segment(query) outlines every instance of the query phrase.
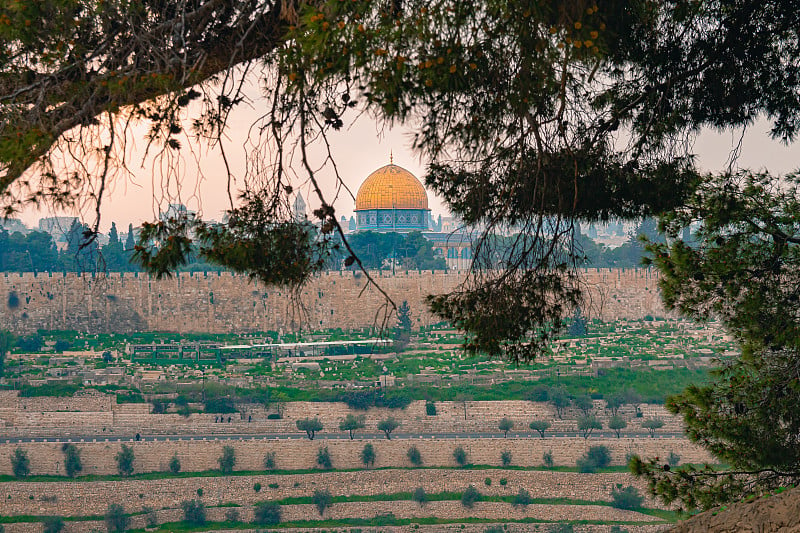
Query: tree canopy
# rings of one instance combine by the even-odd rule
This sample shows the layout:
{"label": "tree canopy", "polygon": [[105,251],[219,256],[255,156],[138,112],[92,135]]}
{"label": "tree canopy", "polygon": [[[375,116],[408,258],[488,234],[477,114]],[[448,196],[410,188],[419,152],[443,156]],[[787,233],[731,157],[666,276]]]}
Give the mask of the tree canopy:
{"label": "tree canopy", "polygon": [[[800,323],[798,319],[800,238],[800,176],[791,173],[779,180],[767,173],[738,172],[705,178],[683,208],[663,217],[662,227],[673,240],[669,243],[649,243],[652,259],[662,273],[660,284],[666,305],[696,320],[718,319],[739,342],[742,354],[723,363],[710,383],[692,386],[667,400],[667,409],[684,417],[689,438],[704,447],[731,469],[723,471],[687,465],[672,469],[655,459],[633,461],[633,471],[649,479],[651,490],[668,502],[676,501],[688,509],[709,507],[797,482],[800,477],[800,418],[797,407],[800,402]],[[695,235],[699,245],[691,247],[677,237],[681,228],[696,220],[704,221]]]}
{"label": "tree canopy", "polygon": [[[577,222],[643,217],[675,210],[703,183],[688,147],[700,127],[745,127],[762,115],[772,122],[772,135],[790,143],[800,127],[800,79],[797,75],[799,10],[783,0],[614,0],[598,5],[589,0],[491,0],[475,3],[447,0],[373,0],[360,2],[279,0],[197,0],[183,1],[55,0],[47,2],[10,2],[0,5],[0,189],[6,214],[33,202],[82,207],[100,205],[111,183],[126,171],[129,137],[137,123],[148,126],[147,146],[168,167],[167,180],[180,180],[176,162],[182,145],[191,137],[223,150],[230,111],[248,102],[247,79],[257,79],[267,105],[265,114],[254,119],[248,144],[246,175],[226,182],[231,205],[225,224],[211,224],[183,214],[143,226],[135,256],[151,271],[161,276],[184,264],[192,254],[269,283],[301,284],[325,264],[330,247],[343,246],[347,264],[361,264],[347,241],[331,238],[340,229],[333,205],[319,186],[320,169],[309,162],[309,145],[326,142],[353,118],[367,113],[386,125],[401,123],[413,128],[413,149],[430,163],[425,181],[465,223],[478,229],[474,270],[459,291],[430,297],[431,310],[468,332],[466,348],[504,354],[513,360],[532,359],[564,325],[563,317],[582,302],[577,267],[584,257],[574,238]],[[291,223],[289,200],[295,176],[311,182],[321,206],[314,213],[314,225]],[[498,250],[491,235],[511,229],[515,236]],[[334,153],[324,163],[335,174]]]}

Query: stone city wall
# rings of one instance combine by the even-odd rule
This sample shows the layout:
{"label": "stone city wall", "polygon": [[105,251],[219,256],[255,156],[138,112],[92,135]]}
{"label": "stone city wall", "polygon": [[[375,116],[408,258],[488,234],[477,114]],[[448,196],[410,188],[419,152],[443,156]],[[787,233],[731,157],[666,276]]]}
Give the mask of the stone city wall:
{"label": "stone city wall", "polygon": [[[459,445],[466,451],[469,463],[500,466],[501,452],[512,452],[512,466],[540,466],[545,452],[550,452],[556,465],[574,466],[577,460],[590,446],[605,445],[611,450],[612,464],[624,465],[628,454],[666,457],[671,452],[677,453],[683,462],[701,463],[713,460],[706,451],[681,438],[584,438],[576,437],[522,438],[395,439],[341,440],[271,439],[254,437],[249,440],[185,440],[126,442],[135,452],[134,471],[139,472],[167,471],[170,459],[177,454],[183,472],[217,470],[223,446],[232,445],[236,454],[236,470],[262,471],[267,452],[274,452],[276,468],[283,470],[309,469],[315,467],[318,450],[327,446],[334,469],[363,468],[359,454],[367,442],[373,443],[376,455],[375,467],[411,467],[406,453],[412,445],[418,447],[424,466],[456,466],[452,451]],[[60,443],[34,442],[20,444],[0,443],[0,474],[11,474],[11,457],[18,446],[29,454],[31,474],[64,475],[63,456]],[[82,475],[92,474],[101,475],[118,473],[115,457],[121,448],[120,443],[97,439],[91,442],[76,442],[83,464]]]}
{"label": "stone city wall", "polygon": [[[0,273],[0,325],[18,334],[28,334],[40,329],[74,330],[97,333],[110,332],[158,331],[223,333],[280,330],[343,328],[348,329],[370,327],[381,318],[382,295],[373,286],[365,289],[366,277],[357,272],[322,273],[297,292],[251,282],[247,276],[228,273],[181,273],[170,279],[157,280],[146,275],[112,273],[102,276],[56,273]],[[667,315],[660,301],[656,273],[648,269],[588,269],[582,272],[589,302],[584,312],[590,316],[607,320]],[[373,276],[384,290],[397,302],[408,300],[417,327],[439,322],[425,309],[425,295],[449,292],[464,280],[464,274],[453,272],[414,272],[387,273],[374,271]],[[12,293],[18,305],[10,307]]]}

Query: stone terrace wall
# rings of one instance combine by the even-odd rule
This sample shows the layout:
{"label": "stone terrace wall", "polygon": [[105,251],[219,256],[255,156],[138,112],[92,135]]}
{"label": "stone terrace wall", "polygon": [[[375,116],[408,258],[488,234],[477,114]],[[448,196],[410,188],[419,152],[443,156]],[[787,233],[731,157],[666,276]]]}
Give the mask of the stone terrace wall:
{"label": "stone terrace wall", "polygon": [[[499,465],[502,451],[512,451],[512,465],[527,466],[541,465],[544,452],[551,451],[555,464],[574,466],[577,459],[591,446],[603,444],[611,450],[612,464],[625,465],[627,454],[636,453],[645,456],[667,456],[671,450],[680,455],[683,462],[703,463],[713,460],[704,450],[681,438],[652,439],[648,438],[597,439],[569,438],[415,439],[371,440],[376,453],[375,467],[411,467],[407,457],[407,449],[413,445],[419,449],[424,466],[456,466],[452,451],[459,445],[468,453],[468,462],[476,464]],[[184,472],[219,469],[218,459],[225,445],[233,445],[237,457],[236,470],[261,471],[266,452],[275,452],[277,468],[290,470],[314,468],[319,447],[328,447],[334,468],[362,468],[360,453],[366,441],[358,440],[288,440],[254,438],[250,440],[172,441],[129,442],[135,453],[135,472],[167,471],[170,459],[177,454]],[[77,442],[83,464],[83,474],[117,474],[115,455],[120,451],[120,442]],[[36,442],[18,445],[29,454],[31,474],[64,474],[61,444]],[[11,457],[18,444],[0,444],[0,474],[11,474]]]}
{"label": "stone terrace wall", "polygon": [[[96,333],[144,331],[207,332],[220,333],[277,330],[292,331],[302,326],[307,329],[344,328],[359,328],[372,326],[382,302],[380,293],[372,287],[364,291],[365,278],[357,272],[322,273],[297,293],[252,282],[245,276],[226,273],[182,273],[170,279],[157,280],[145,275],[114,273],[102,276],[55,273],[0,273],[0,324],[18,334],[28,334],[40,329],[71,329]],[[607,320],[667,315],[659,299],[656,272],[646,269],[586,269],[583,275],[589,298],[588,314]],[[464,279],[463,274],[451,272],[402,272],[395,275],[375,271],[374,276],[383,288],[397,301],[408,300],[417,328],[436,321],[426,310],[424,296],[452,291]],[[19,306],[12,309],[6,304],[11,293],[18,295]]]}
{"label": "stone terrace wall", "polygon": [[[576,431],[577,410],[568,410],[562,420],[557,417],[552,406],[545,403],[522,401],[472,401],[467,404],[467,416],[464,420],[464,405],[459,402],[437,402],[437,416],[427,416],[424,401],[415,401],[403,410],[373,409],[366,411],[351,410],[344,403],[292,402],[286,404],[283,420],[268,420],[267,411],[260,407],[251,408],[243,420],[238,414],[226,415],[226,423],[214,422],[218,415],[201,413],[185,417],[175,414],[151,414],[149,404],[116,404],[113,396],[94,395],[74,398],[16,398],[13,391],[3,391],[4,407],[0,407],[0,421],[5,422],[0,436],[79,436],[111,434],[116,435],[188,435],[297,433],[296,420],[308,417],[319,417],[325,428],[325,433],[339,433],[339,422],[349,414],[365,417],[365,432],[376,433],[378,421],[391,416],[402,422],[398,433],[419,434],[449,432],[498,432],[498,420],[507,417],[516,423],[513,431],[529,432],[528,425],[532,420],[547,420],[551,422],[551,432]],[[666,424],[658,433],[683,433],[682,419],[658,405],[642,405],[643,418],[635,418],[632,406],[625,406],[620,412],[630,422],[626,432],[642,432],[641,423],[648,418],[661,418]],[[603,401],[596,401],[596,411],[606,427],[608,417]],[[233,422],[227,422],[228,415]]]}
{"label": "stone terrace wall", "polygon": [[[401,526],[359,527],[340,527],[332,529],[304,528],[302,533],[327,533],[331,531],[357,533],[408,533],[412,531],[416,533],[424,533],[428,532],[441,533],[447,532],[456,533],[483,533],[489,524],[448,524]],[[84,533],[88,531],[95,531],[102,532],[106,530],[105,522],[97,521],[83,521],[74,523],[66,522],[63,533]],[[546,533],[556,526],[549,526],[538,523],[517,523],[508,525],[507,532],[512,533],[526,533],[531,532]],[[5,532],[10,533],[42,533],[43,529],[41,523],[13,523],[5,524]],[[655,533],[667,530],[670,525],[625,525],[624,529],[630,533]],[[611,533],[611,525],[577,525],[573,527],[576,533]],[[131,523],[132,528],[143,529],[145,525],[144,519],[140,516],[133,516]],[[255,527],[250,530],[214,530],[218,533],[240,533],[244,531],[262,531]],[[212,518],[216,516],[216,509],[209,513]],[[170,510],[171,515],[176,514]],[[220,513],[224,515],[224,510]]]}
{"label": "stone terrace wall", "polygon": [[[646,494],[646,483],[626,473],[589,474],[557,472],[505,470],[453,470],[424,469],[420,470],[393,470],[345,472],[332,472],[321,474],[178,478],[155,480],[80,482],[7,482],[0,484],[0,513],[8,516],[28,514],[74,516],[102,515],[111,503],[122,504],[128,512],[141,511],[145,506],[157,509],[178,509],[182,501],[198,498],[197,489],[203,489],[203,503],[211,507],[232,503],[250,506],[259,501],[292,497],[308,497],[316,490],[328,490],[335,496],[372,495],[412,492],[418,487],[423,487],[427,493],[459,492],[472,485],[485,495],[515,495],[522,487],[535,498],[564,498],[594,501],[610,501],[610,490],[618,484],[637,486],[642,494]],[[483,484],[486,476],[493,480],[490,487]],[[263,486],[257,494],[253,488],[256,482]],[[661,507],[657,503],[648,500],[647,506]],[[507,479],[507,486],[501,486],[499,482],[501,478]],[[269,488],[270,484],[278,484],[278,488]]]}

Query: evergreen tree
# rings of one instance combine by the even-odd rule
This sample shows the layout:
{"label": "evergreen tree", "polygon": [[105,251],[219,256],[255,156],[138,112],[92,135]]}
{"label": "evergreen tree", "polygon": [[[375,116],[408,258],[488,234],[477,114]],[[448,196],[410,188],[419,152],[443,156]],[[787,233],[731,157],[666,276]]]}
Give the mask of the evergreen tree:
{"label": "evergreen tree", "polygon": [[121,244],[115,222],[112,222],[111,228],[110,228],[108,244],[112,246],[121,245]]}
{"label": "evergreen tree", "polygon": [[394,348],[399,352],[404,350],[410,342],[412,329],[412,325],[410,313],[410,308],[407,301],[404,300],[397,312],[398,315],[397,324],[394,330]]}
{"label": "evergreen tree", "polygon": [[134,228],[131,222],[129,225],[124,248],[125,252],[132,252],[135,246]]}
{"label": "evergreen tree", "polygon": [[[800,481],[800,394],[795,377],[800,374],[800,320],[794,311],[800,299],[800,202],[800,174],[785,175],[781,187],[774,187],[775,178],[765,173],[737,172],[725,176],[706,176],[682,210],[663,217],[661,223],[671,242],[648,242],[651,260],[662,273],[659,284],[666,307],[696,320],[719,319],[741,346],[741,355],[727,360],[715,371],[713,381],[688,387],[683,393],[668,398],[666,406],[672,412],[683,416],[689,438],[712,453],[716,463],[730,465],[726,473],[709,466],[684,465],[675,468],[658,458],[635,458],[631,465],[633,472],[648,479],[651,491],[667,502],[678,502],[687,509],[708,508]],[[684,229],[700,219],[703,223],[694,235],[698,246],[688,244],[679,239]]]}
{"label": "evergreen tree", "polygon": [[586,336],[587,332],[587,320],[582,315],[580,307],[576,307],[568,329],[569,336],[575,338],[580,338]]}

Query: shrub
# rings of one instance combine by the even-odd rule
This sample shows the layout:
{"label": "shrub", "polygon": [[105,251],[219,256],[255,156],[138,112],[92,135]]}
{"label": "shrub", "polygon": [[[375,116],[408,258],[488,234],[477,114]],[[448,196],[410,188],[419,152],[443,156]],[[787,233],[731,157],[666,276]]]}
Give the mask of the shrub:
{"label": "shrub", "polygon": [[487,486],[491,486],[492,483],[491,478],[487,477],[484,480],[484,484]]}
{"label": "shrub", "polygon": [[671,467],[677,466],[680,462],[681,457],[677,454],[672,451],[670,451],[669,456],[668,454],[667,461],[668,465],[673,466]]}
{"label": "shrub", "polygon": [[30,461],[28,457],[27,452],[20,448],[16,448],[13,455],[11,457],[12,471],[15,477],[20,478],[27,477],[30,473]]}
{"label": "shrub", "polygon": [[273,450],[265,454],[264,462],[264,466],[265,470],[274,470],[276,467],[276,454]]}
{"label": "shrub", "polygon": [[596,465],[601,468],[608,466],[611,461],[611,456],[609,448],[603,445],[596,446],[591,446],[585,455]]}
{"label": "shrub", "polygon": [[436,405],[433,401],[427,401],[425,405],[426,413],[426,415],[430,416],[434,416],[437,414],[437,410]]}
{"label": "shrub", "polygon": [[468,459],[466,451],[460,445],[454,449],[453,454],[454,459],[457,464],[462,467],[467,465],[467,459]]}
{"label": "shrub", "polygon": [[506,529],[505,531],[502,526],[498,525],[492,525],[494,526],[489,526],[484,529],[483,533],[505,533]]}
{"label": "shrub", "polygon": [[117,469],[120,475],[126,477],[131,475],[134,470],[134,453],[132,447],[122,444],[121,447],[121,451],[116,454]]}
{"label": "shrub", "polygon": [[480,501],[482,497],[481,493],[472,485],[471,485],[463,492],[461,500],[462,505],[467,508],[472,508],[476,502]]}
{"label": "shrub", "polygon": [[350,439],[353,440],[355,430],[365,428],[364,416],[357,416],[349,414],[340,422],[339,429],[342,431],[348,431]]}
{"label": "shrub", "polygon": [[204,403],[204,410],[206,413],[223,414],[229,414],[237,412],[233,399],[225,397],[218,398],[209,398]]}
{"label": "shrub", "polygon": [[508,466],[511,464],[512,460],[512,453],[509,451],[503,451],[501,454],[501,462],[502,466]]}
{"label": "shrub", "polygon": [[544,438],[546,430],[550,428],[551,424],[545,420],[534,420],[529,424],[529,428],[539,433],[541,438]]}
{"label": "shrub", "polygon": [[258,482],[256,482],[253,487],[254,491],[257,493],[261,491],[262,485]]}
{"label": "shrub", "polygon": [[323,425],[319,418],[315,417],[313,419],[311,418],[300,419],[296,421],[296,425],[297,429],[301,431],[305,431],[309,440],[313,440],[316,433],[323,429]]}
{"label": "shrub", "polygon": [[417,503],[423,507],[428,500],[427,495],[423,487],[419,487],[415,489],[415,490],[412,496],[412,500]]}
{"label": "shrub", "polygon": [[590,436],[593,430],[598,429],[602,429],[602,423],[596,416],[592,415],[588,415],[584,416],[580,416],[577,420],[577,429],[581,432],[582,436],[586,439]]}
{"label": "shrub", "polygon": [[363,448],[360,454],[361,460],[364,465],[368,467],[374,465],[376,457],[375,451],[373,446],[371,443],[367,443]]}
{"label": "shrub", "polygon": [[184,514],[184,520],[188,525],[197,526],[205,525],[206,521],[206,511],[204,505],[200,500],[192,500],[184,501],[180,504]]}
{"label": "shrub", "polygon": [[532,499],[529,492],[523,488],[520,488],[518,493],[514,497],[512,501],[512,506],[526,506],[532,503]]}
{"label": "shrub", "polygon": [[600,446],[593,446],[580,458],[576,462],[579,472],[586,473],[592,473],[609,465],[611,460],[610,452],[607,447],[602,445]]}
{"label": "shrub", "polygon": [[526,398],[528,401],[537,402],[547,402],[550,398],[550,388],[546,385],[540,384],[533,388]]}
{"label": "shrub", "polygon": [[330,492],[326,490],[318,490],[320,489],[314,491],[312,498],[313,502],[321,516],[323,516],[325,509],[329,508],[332,504],[332,496]]}
{"label": "shrub", "polygon": [[396,428],[400,426],[400,422],[392,417],[389,417],[380,421],[377,426],[377,430],[384,432],[387,439],[391,439],[391,434]]}
{"label": "shrub", "polygon": [[278,420],[282,419],[282,415],[279,413],[271,413],[267,415],[267,419],[270,420]]}
{"label": "shrub", "polygon": [[553,468],[554,466],[554,462],[553,455],[551,450],[548,450],[543,453],[543,465],[547,468]]}
{"label": "shrub", "polygon": [[69,341],[65,341],[64,339],[58,339],[53,347],[53,351],[57,353],[61,353],[65,350],[69,350],[70,346],[70,345]]}
{"label": "shrub", "polygon": [[648,430],[651,437],[654,437],[656,430],[662,428],[664,425],[664,421],[658,418],[649,419],[645,420],[641,423],[641,427]]}
{"label": "shrub", "polygon": [[123,506],[119,504],[110,504],[108,507],[104,517],[106,527],[109,532],[122,532],[129,528],[130,522],[130,518],[125,513]]}
{"label": "shrub", "polygon": [[319,467],[323,469],[332,469],[332,460],[327,447],[319,447],[317,455],[316,462]]}
{"label": "shrub", "polygon": [[499,480],[499,484],[502,486],[506,486],[508,482],[507,478],[502,478]]}
{"label": "shrub", "polygon": [[421,454],[416,446],[411,446],[407,452],[407,456],[410,462],[415,466],[421,466],[423,461],[422,462]]}
{"label": "shrub", "polygon": [[280,523],[282,511],[281,505],[276,502],[264,501],[266,502],[260,502],[255,505],[254,514],[254,523],[261,525],[276,525]]}
{"label": "shrub", "polygon": [[204,495],[204,491],[202,487],[196,490],[196,493],[198,497],[202,497]]}
{"label": "shrub", "polygon": [[235,452],[233,446],[227,445],[222,448],[222,455],[218,458],[218,462],[220,467],[220,471],[225,474],[228,474],[232,472],[236,463],[236,459]]}
{"label": "shrub", "polygon": [[82,469],[82,464],[79,451],[75,445],[70,443],[66,443],[61,447],[65,457],[64,461],[66,474],[70,477],[75,477]]}
{"label": "shrub", "polygon": [[585,417],[590,416],[593,410],[594,406],[593,402],[589,396],[585,395],[581,395],[574,399],[573,405],[581,411]]}
{"label": "shrub", "polygon": [[65,526],[64,522],[62,518],[57,516],[52,516],[43,518],[43,533],[59,533],[63,530]]}
{"label": "shrub", "polygon": [[181,464],[180,460],[177,455],[177,453],[175,453],[169,462],[168,467],[171,473],[176,474],[180,472],[181,468]]}
{"label": "shrub", "polygon": [[627,427],[627,422],[623,417],[618,415],[613,415],[609,420],[608,425],[609,429],[613,430],[619,439],[621,430]]}
{"label": "shrub", "polygon": [[508,433],[514,426],[514,422],[509,419],[505,417],[499,421],[498,426],[499,430],[504,433],[504,438],[506,438]]}
{"label": "shrub", "polygon": [[610,533],[629,533],[628,529],[623,529],[621,526],[617,525],[613,525],[611,528]]}
{"label": "shrub", "polygon": [[224,517],[225,515],[225,521],[235,523],[240,521],[240,511],[236,508],[230,508],[225,511]]}
{"label": "shrub", "polygon": [[628,486],[623,488],[621,484],[617,484],[616,487],[613,487],[611,492],[612,506],[619,509],[623,509],[632,510],[641,508],[644,499],[636,488],[632,486]]}
{"label": "shrub", "polygon": [[158,523],[157,515],[155,510],[152,507],[144,506],[141,511],[144,516],[145,520],[145,524],[147,528],[153,528],[157,527]]}

